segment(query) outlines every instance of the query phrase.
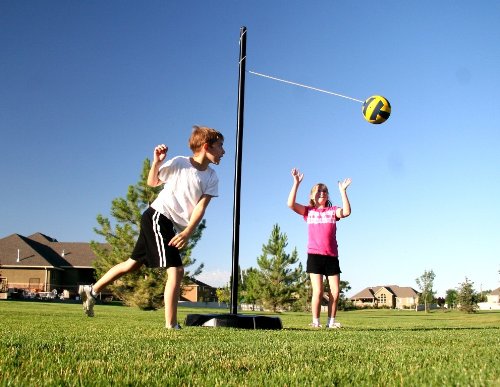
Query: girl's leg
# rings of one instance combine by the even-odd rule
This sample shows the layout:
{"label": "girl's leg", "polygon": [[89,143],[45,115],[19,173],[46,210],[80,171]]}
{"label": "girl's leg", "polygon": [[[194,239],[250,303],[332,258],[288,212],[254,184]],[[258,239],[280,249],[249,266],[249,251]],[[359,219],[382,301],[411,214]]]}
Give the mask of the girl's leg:
{"label": "girl's leg", "polygon": [[330,290],[329,293],[329,297],[328,312],[329,318],[336,318],[337,306],[340,290],[340,276],[341,275],[337,274],[332,276],[328,276],[329,286]]}
{"label": "girl's leg", "polygon": [[180,295],[180,287],[184,274],[184,269],[182,265],[178,267],[169,267],[167,270],[168,277],[166,282],[164,294],[165,312],[165,323],[167,328],[172,328],[176,326],[178,322],[177,319],[177,310],[178,302]]}
{"label": "girl's leg", "polygon": [[92,287],[94,292],[98,293],[104,288],[111,283],[125,274],[139,269],[143,264],[130,258],[128,260],[120,263],[108,270]]}
{"label": "girl's leg", "polygon": [[310,277],[312,288],[312,300],[311,305],[313,321],[317,321],[320,316],[321,305],[321,301],[323,293],[323,275],[314,273],[310,273]]}

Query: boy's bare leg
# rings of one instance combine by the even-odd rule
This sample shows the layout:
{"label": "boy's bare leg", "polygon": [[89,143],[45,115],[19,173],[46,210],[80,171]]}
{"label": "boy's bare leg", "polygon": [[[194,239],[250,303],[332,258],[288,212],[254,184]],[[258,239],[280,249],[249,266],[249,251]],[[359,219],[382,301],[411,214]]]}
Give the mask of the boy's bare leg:
{"label": "boy's bare leg", "polygon": [[110,269],[93,285],[80,285],[78,289],[78,293],[82,300],[83,305],[83,309],[86,315],[90,317],[94,317],[94,307],[96,300],[96,295],[105,287],[118,278],[127,273],[138,269],[142,264],[130,258],[129,259],[114,266]]}
{"label": "boy's bare leg", "polygon": [[167,269],[168,278],[165,287],[164,295],[165,311],[165,326],[168,328],[172,328],[176,326],[178,322],[177,319],[177,310],[178,302],[180,295],[180,287],[184,274],[184,270],[183,265],[179,267],[171,267]]}
{"label": "boy's bare leg", "polygon": [[108,285],[125,274],[137,270],[143,264],[130,258],[129,259],[114,266],[110,269],[93,285],[93,289],[95,293],[98,293]]}

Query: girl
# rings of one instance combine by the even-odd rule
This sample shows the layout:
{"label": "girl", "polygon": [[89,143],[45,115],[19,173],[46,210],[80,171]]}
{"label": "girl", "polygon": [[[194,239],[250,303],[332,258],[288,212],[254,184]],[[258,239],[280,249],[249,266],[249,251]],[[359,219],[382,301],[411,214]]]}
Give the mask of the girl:
{"label": "girl", "polygon": [[294,181],[287,202],[289,208],[303,216],[308,225],[308,245],[307,250],[308,254],[307,267],[306,271],[310,276],[313,291],[312,298],[312,312],[313,320],[311,326],[317,328],[321,327],[319,320],[321,304],[323,293],[323,276],[327,277],[329,285],[328,319],[327,328],[340,328],[341,324],[335,321],[339,293],[340,275],[341,271],[339,265],[336,235],[336,221],[351,215],[351,209],[346,190],[352,180],[348,178],[338,183],[342,201],[342,207],[333,206],[329,200],[327,185],[318,183],[311,189],[309,206],[296,203],[296,196],[298,188],[304,177],[295,167],[291,172]]}

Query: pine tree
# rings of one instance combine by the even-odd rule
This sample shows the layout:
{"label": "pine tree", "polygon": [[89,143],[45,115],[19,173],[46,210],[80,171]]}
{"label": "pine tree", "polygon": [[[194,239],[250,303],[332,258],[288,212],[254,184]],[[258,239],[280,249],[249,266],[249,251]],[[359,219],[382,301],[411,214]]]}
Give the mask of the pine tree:
{"label": "pine tree", "polygon": [[262,247],[262,254],[257,260],[260,271],[259,281],[260,287],[260,298],[264,304],[276,312],[277,310],[293,303],[295,300],[299,280],[303,272],[301,263],[295,268],[290,267],[298,262],[298,254],[295,248],[290,255],[284,251],[288,244],[286,234],[282,234],[278,225],[274,224],[268,243]]}
{"label": "pine tree", "polygon": [[261,297],[260,274],[258,269],[251,267],[246,270],[243,270],[241,274],[241,283],[240,287],[241,291],[240,293],[242,297],[242,302],[252,305],[254,309]]}
{"label": "pine tree", "polygon": [[297,311],[310,312],[311,308],[312,288],[310,279],[309,274],[304,271],[303,270],[297,282],[296,296],[296,300],[292,306],[293,311]]}
{"label": "pine tree", "polygon": [[[154,201],[162,187],[151,187],[147,185],[147,179],[150,168],[150,160],[145,158],[139,182],[134,185],[128,186],[126,198],[117,198],[112,201],[111,214],[115,221],[114,226],[109,219],[99,214],[97,218],[98,227],[94,228],[95,232],[106,240],[108,246],[92,241],[91,248],[98,258],[93,262],[97,277],[101,277],[105,273],[113,266],[128,259],[132,252],[139,233],[142,212]],[[137,306],[142,309],[157,309],[163,305],[163,294],[167,276],[166,270],[158,268],[147,268],[143,266],[137,271],[126,275],[108,286],[109,290],[128,305]],[[201,237],[206,225],[204,219],[193,234],[187,245],[181,252],[181,258],[186,269],[197,261],[192,256],[192,251]],[[204,267],[202,263],[191,273],[185,270],[184,285],[189,277],[199,275]]]}
{"label": "pine tree", "polygon": [[463,311],[467,313],[471,313],[475,312],[478,307],[476,299],[478,298],[473,288],[473,282],[469,281],[467,277],[466,277],[464,282],[459,285],[457,297],[457,301],[459,308],[459,310]]}

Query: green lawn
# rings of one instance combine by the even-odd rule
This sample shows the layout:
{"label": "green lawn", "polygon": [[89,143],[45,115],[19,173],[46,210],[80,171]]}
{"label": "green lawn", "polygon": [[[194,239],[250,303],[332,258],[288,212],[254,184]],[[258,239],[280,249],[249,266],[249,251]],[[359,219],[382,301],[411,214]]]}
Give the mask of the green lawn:
{"label": "green lawn", "polygon": [[[311,316],[307,313],[285,313],[280,315],[284,329],[279,331],[243,330],[223,328],[185,327],[180,331],[163,330],[163,311],[145,312],[132,308],[117,306],[96,306],[96,318],[85,318],[80,305],[55,303],[0,301],[0,386],[142,385],[249,386],[324,386],[329,385],[402,386],[500,386],[500,312],[482,312],[470,315],[457,312],[436,311],[428,313],[409,311],[375,310],[340,312],[337,319],[345,326],[339,330],[315,330],[307,327]],[[180,308],[181,322],[187,313],[214,313],[214,310]]]}

